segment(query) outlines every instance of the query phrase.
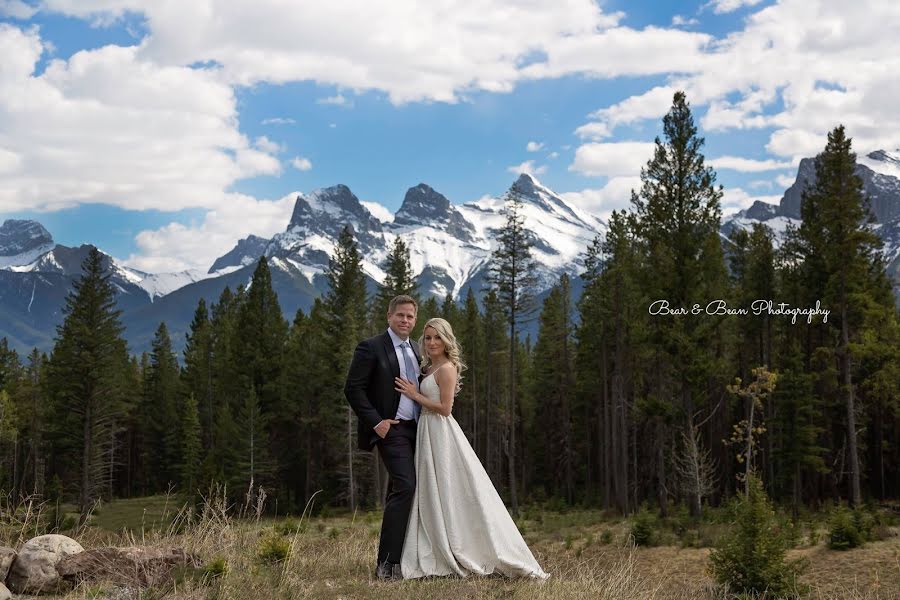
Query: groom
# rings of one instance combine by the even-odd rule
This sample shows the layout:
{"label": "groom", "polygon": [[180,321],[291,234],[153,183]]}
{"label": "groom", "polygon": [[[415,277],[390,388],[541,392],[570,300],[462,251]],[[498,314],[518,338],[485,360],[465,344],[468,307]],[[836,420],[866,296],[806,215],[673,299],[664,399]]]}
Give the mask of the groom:
{"label": "groom", "polygon": [[385,333],[360,342],[354,353],[344,388],[345,395],[358,417],[358,442],[360,449],[371,451],[376,444],[389,475],[388,493],[385,503],[375,575],[380,579],[401,578],[400,560],[416,483],[414,456],[416,440],[416,422],[421,408],[418,404],[395,389],[395,376],[414,382],[419,382],[419,349],[417,343],[408,339],[416,323],[417,303],[411,296],[402,295],[391,299],[387,315],[388,329]]}

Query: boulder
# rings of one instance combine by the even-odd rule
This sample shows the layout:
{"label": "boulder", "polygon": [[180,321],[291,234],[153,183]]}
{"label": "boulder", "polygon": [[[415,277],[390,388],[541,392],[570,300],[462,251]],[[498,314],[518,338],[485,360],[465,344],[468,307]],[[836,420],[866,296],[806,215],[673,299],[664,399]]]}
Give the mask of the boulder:
{"label": "boulder", "polygon": [[[0,585],[6,580],[9,570],[17,555],[16,551],[12,548],[0,546]],[[2,597],[1,593],[0,597]]]}
{"label": "boulder", "polygon": [[88,550],[66,557],[56,566],[61,577],[73,584],[83,580],[99,580],[121,585],[146,587],[159,584],[171,578],[172,571],[179,567],[196,567],[202,564],[197,556],[187,553],[184,549],[175,547],[165,548],[130,547],[121,548],[111,547],[105,547]]}
{"label": "boulder", "polygon": [[64,557],[85,551],[80,544],[67,536],[55,534],[49,534],[36,537],[28,541],[20,548],[11,568],[6,582],[12,591],[18,594],[56,593],[62,591],[67,585],[59,575],[56,566]]}
{"label": "boulder", "polygon": [[2,581],[0,581],[0,600],[10,600],[12,597],[10,590],[6,587]]}

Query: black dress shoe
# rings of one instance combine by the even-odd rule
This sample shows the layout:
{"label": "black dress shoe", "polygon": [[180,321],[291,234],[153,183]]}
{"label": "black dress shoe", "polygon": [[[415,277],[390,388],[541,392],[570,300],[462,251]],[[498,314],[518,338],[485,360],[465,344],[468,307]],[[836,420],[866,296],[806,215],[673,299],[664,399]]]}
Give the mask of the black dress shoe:
{"label": "black dress shoe", "polygon": [[375,573],[376,578],[382,580],[389,580],[393,579],[394,568],[399,574],[399,564],[386,561],[377,565]]}

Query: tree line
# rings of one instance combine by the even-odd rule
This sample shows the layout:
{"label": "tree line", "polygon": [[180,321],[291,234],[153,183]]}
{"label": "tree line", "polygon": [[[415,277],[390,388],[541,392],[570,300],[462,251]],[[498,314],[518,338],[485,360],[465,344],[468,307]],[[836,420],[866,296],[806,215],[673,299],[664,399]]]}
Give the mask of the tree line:
{"label": "tree line", "polygon": [[[803,196],[801,226],[788,229],[780,247],[765,224],[720,235],[722,189],[707,165],[686,97],[678,92],[627,210],[612,212],[607,231],[584,250],[580,298],[574,298],[572,279],[563,274],[538,306],[532,239],[522,216],[522,200],[511,189],[483,295],[421,299],[415,339],[429,317],[442,316],[453,324],[468,366],[453,412],[494,482],[515,513],[521,501],[613,508],[628,515],[647,502],[663,514],[683,502],[694,516],[745,488],[755,472],[770,496],[798,510],[828,501],[897,498],[900,454],[900,322],[848,138],[837,126],[816,161],[816,181]],[[351,228],[343,230],[325,273],[329,291],[287,322],[278,303],[265,256],[259,259],[249,286],[225,289],[214,303],[199,300],[182,355],[177,357],[165,323],[159,323],[149,354],[129,355],[103,256],[93,249],[68,297],[52,352],[21,357],[0,339],[0,491],[73,501],[85,517],[97,499],[145,495],[173,490],[197,498],[218,483],[235,499],[261,488],[278,513],[301,510],[317,491],[320,506],[378,506],[386,490],[386,475],[378,457],[354,447],[355,416],[342,395],[343,380],[357,341],[385,330],[387,303],[398,293],[420,297],[403,237],[396,237],[384,267],[386,279],[368,298],[361,256]],[[652,314],[647,308],[663,299],[673,308],[703,306],[716,299],[747,309],[756,299],[831,310],[827,318],[769,314]],[[537,319],[537,338],[520,335],[525,322]]]}

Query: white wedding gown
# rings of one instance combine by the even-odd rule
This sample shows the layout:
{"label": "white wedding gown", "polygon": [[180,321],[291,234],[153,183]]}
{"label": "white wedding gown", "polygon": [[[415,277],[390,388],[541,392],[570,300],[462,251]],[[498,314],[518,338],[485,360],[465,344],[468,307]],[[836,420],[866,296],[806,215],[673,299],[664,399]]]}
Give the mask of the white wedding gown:
{"label": "white wedding gown", "polygon": [[[456,575],[464,577],[471,574],[485,575],[497,572],[510,577],[530,577],[542,579],[549,577],[540,567],[525,542],[464,433],[452,416],[445,417],[422,406],[417,428],[415,460],[417,482],[401,559],[401,571],[404,578],[409,579],[435,575]],[[429,375],[420,384],[420,392],[432,400],[439,401],[439,388],[433,376]]]}

